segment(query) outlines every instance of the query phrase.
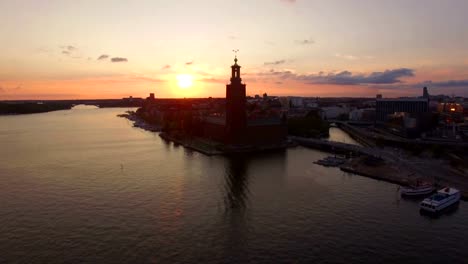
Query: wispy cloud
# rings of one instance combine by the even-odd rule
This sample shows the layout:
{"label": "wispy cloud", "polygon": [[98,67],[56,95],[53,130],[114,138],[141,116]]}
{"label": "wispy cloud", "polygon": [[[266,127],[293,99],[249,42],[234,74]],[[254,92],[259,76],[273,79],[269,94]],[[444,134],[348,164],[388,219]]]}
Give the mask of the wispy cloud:
{"label": "wispy cloud", "polygon": [[81,58],[80,52],[79,51],[77,47],[70,45],[62,45],[64,46],[60,46],[61,52],[61,54],[63,54],[72,58],[78,59],[76,58]]}
{"label": "wispy cloud", "polygon": [[283,64],[287,61],[283,59],[281,60],[280,60],[269,62],[264,62],[264,65],[278,65]]}
{"label": "wispy cloud", "polygon": [[164,70],[166,70],[171,68],[171,65],[167,65],[169,64],[166,65],[161,68]]}
{"label": "wispy cloud", "polygon": [[335,57],[348,60],[355,60],[360,59],[357,56],[349,55],[338,53],[337,54],[336,52]]}
{"label": "wispy cloud", "polygon": [[193,64],[195,62],[193,61],[188,61],[190,62],[187,62],[184,64],[188,66]]}
{"label": "wispy cloud", "polygon": [[128,62],[128,59],[127,58],[117,57],[113,57],[112,59],[111,57],[111,62],[115,63],[122,62]]}
{"label": "wispy cloud", "polygon": [[14,91],[12,92],[22,89],[22,85],[21,84],[14,87],[11,87],[9,88],[5,86],[0,86],[0,93],[8,93]]}
{"label": "wispy cloud", "polygon": [[204,79],[199,80],[203,82],[214,83],[226,83],[226,80],[222,79],[214,78],[202,78]]}
{"label": "wispy cloud", "polygon": [[301,40],[296,40],[295,42],[300,45],[308,45],[315,44],[315,40],[311,39],[305,39]]}
{"label": "wispy cloud", "polygon": [[134,80],[147,81],[152,82],[156,82],[160,83],[161,82],[165,82],[165,80],[155,78],[151,77],[143,76],[133,76],[129,77],[129,79]]}
{"label": "wispy cloud", "polygon": [[62,51],[63,50],[66,50],[70,52],[77,50],[78,49],[74,46],[70,45],[63,45],[65,46],[61,46]]}
{"label": "wispy cloud", "polygon": [[109,55],[104,54],[100,56],[96,59],[99,60],[105,60],[110,57],[109,56]]}
{"label": "wispy cloud", "polygon": [[365,56],[361,57],[353,55],[347,54],[335,53],[334,56],[341,59],[352,60],[353,60],[365,59],[370,60],[375,58],[372,56]]}
{"label": "wispy cloud", "polygon": [[418,87],[425,86],[432,86],[446,88],[468,88],[468,79],[463,79],[461,80],[450,80],[434,82],[432,81],[426,81],[418,84],[417,83]]}
{"label": "wispy cloud", "polygon": [[280,0],[281,2],[290,3],[292,4],[297,2],[296,1],[296,0]]}
{"label": "wispy cloud", "polygon": [[53,54],[55,51],[52,49],[45,47],[40,47],[36,49],[35,48],[35,52],[41,54]]}

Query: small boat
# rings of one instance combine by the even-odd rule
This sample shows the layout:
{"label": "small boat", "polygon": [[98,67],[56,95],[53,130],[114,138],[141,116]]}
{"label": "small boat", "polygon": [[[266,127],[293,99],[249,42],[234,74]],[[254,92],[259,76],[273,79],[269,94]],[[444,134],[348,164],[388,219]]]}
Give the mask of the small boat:
{"label": "small boat", "polygon": [[460,200],[461,196],[460,191],[454,188],[447,187],[438,191],[438,192],[430,197],[423,200],[420,204],[420,209],[426,211],[436,213],[456,203]]}
{"label": "small boat", "polygon": [[432,184],[424,182],[418,182],[414,185],[411,185],[406,187],[402,187],[400,190],[400,194],[403,196],[417,196],[429,194],[433,192],[434,188]]}
{"label": "small boat", "polygon": [[327,157],[321,160],[316,161],[313,163],[328,167],[333,166],[338,166],[344,164],[346,161],[346,159],[344,158],[329,156],[331,157]]}

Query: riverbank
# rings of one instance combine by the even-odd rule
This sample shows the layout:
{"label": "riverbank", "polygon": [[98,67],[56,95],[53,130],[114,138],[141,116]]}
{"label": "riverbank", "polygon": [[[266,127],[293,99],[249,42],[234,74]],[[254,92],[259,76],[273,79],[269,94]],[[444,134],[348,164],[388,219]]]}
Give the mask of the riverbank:
{"label": "riverbank", "polygon": [[136,127],[149,131],[154,132],[159,132],[161,131],[161,127],[157,125],[148,123],[137,115],[134,111],[128,111],[124,114],[122,114],[116,115],[119,117],[126,118],[133,122],[133,126]]}
{"label": "riverbank", "polygon": [[283,150],[287,148],[298,146],[293,142],[284,142],[279,144],[273,145],[264,145],[260,146],[248,145],[240,145],[236,146],[223,144],[218,142],[203,138],[195,137],[190,137],[173,135],[163,132],[158,135],[165,140],[173,142],[176,144],[179,144],[187,148],[204,154],[209,156],[218,155],[230,155],[235,154],[250,153],[270,151]]}
{"label": "riverbank", "polygon": [[67,103],[50,102],[44,103],[26,102],[22,103],[0,102],[0,115],[12,115],[27,114],[42,113],[61,110],[67,110],[72,108],[74,105]]}
{"label": "riverbank", "polygon": [[218,155],[225,155],[236,154],[282,150],[291,147],[297,146],[296,142],[288,141],[273,145],[263,145],[259,146],[251,145],[228,145],[204,138],[196,137],[174,133],[162,132],[161,126],[150,124],[137,115],[134,111],[127,111],[126,113],[117,115],[119,117],[126,118],[133,122],[133,126],[152,132],[160,132],[159,135],[162,139],[172,142],[177,145],[181,145],[186,148],[196,151],[209,156]]}

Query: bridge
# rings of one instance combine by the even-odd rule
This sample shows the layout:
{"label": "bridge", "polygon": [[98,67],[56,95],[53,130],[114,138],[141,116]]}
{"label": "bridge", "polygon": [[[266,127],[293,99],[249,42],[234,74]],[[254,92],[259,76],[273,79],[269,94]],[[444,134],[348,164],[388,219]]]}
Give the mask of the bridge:
{"label": "bridge", "polygon": [[288,137],[293,141],[298,143],[298,144],[303,146],[308,147],[314,148],[330,152],[338,153],[347,155],[351,154],[352,155],[366,155],[371,156],[377,158],[381,158],[381,153],[376,149],[371,147],[367,147],[339,142],[323,140],[322,139],[308,138],[299,137],[293,136]]}

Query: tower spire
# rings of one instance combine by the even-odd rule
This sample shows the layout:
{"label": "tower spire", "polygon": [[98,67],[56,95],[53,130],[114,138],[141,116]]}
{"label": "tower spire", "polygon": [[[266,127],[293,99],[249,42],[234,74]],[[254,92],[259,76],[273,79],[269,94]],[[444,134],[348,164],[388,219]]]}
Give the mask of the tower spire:
{"label": "tower spire", "polygon": [[237,65],[237,60],[238,62],[237,55],[238,51],[239,53],[239,49],[233,49],[235,50],[231,50],[235,53],[235,59],[234,60],[235,64],[233,65]]}
{"label": "tower spire", "polygon": [[241,82],[240,74],[240,70],[241,66],[238,65],[237,62],[238,61],[237,56],[238,49],[233,50],[233,51],[235,54],[234,65],[231,66],[232,70],[231,83],[236,82]]}

